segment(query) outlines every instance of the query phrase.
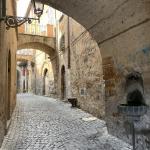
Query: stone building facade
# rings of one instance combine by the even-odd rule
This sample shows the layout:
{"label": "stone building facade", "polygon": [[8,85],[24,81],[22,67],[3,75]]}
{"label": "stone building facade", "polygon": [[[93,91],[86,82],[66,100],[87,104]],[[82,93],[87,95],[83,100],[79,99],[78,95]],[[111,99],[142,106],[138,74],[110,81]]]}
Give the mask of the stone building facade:
{"label": "stone building facade", "polygon": [[86,29],[71,18],[61,13],[57,12],[56,38],[57,38],[57,48],[59,55],[59,85],[60,97],[61,99],[66,98],[64,99],[73,98],[77,98],[78,102],[78,106],[82,109],[95,115],[101,118],[104,117],[105,113],[104,90],[103,74],[102,67],[102,61],[99,47],[98,46],[91,36],[86,30]]}
{"label": "stone building facade", "polygon": [[[59,55],[59,91],[61,99],[65,98],[66,99],[73,97],[77,98],[79,107],[84,110],[87,111],[100,118],[102,118],[106,121],[109,133],[110,133],[122,139],[131,144],[131,136],[129,136],[130,131],[128,123],[124,121],[124,119],[120,113],[119,115],[117,107],[122,103],[126,103],[125,82],[125,76],[134,71],[141,73],[144,80],[145,92],[146,97],[145,98],[148,105],[149,105],[148,97],[148,90],[147,86],[149,82],[146,83],[148,80],[148,66],[144,68],[136,63],[132,64],[132,62],[126,69],[124,64],[128,64],[132,60],[128,60],[131,56],[133,61],[134,60],[138,61],[142,64],[146,63],[148,60],[144,58],[142,52],[137,52],[135,56],[133,55],[136,53],[128,52],[123,55],[123,51],[119,51],[117,47],[115,47],[119,52],[114,51],[109,52],[104,50],[114,46],[113,42],[110,46],[107,42],[103,44],[101,49],[86,29],[71,18],[63,14],[58,14],[56,30],[57,44],[57,48]],[[149,134],[144,134],[144,131],[148,131],[150,127],[150,122],[149,113],[142,118],[142,123],[136,125],[136,130],[140,131],[140,135],[138,135],[137,139],[138,147],[142,149],[150,147],[149,142]],[[147,55],[148,55],[148,48],[141,50]],[[117,44],[117,41],[114,42]],[[106,46],[107,48],[103,48]],[[136,57],[135,59],[132,57]],[[123,67],[122,69],[119,67]],[[147,71],[143,71],[146,69]]]}
{"label": "stone building facade", "polygon": [[[6,26],[3,20],[0,23],[0,66],[1,70],[0,77],[0,96],[1,94],[0,101],[0,145],[1,145],[3,138],[7,131],[7,127],[8,121],[10,118],[13,110],[15,106],[16,100],[16,59],[17,39],[17,29],[12,29],[6,30]],[[1,8],[5,8],[6,5],[6,15],[16,15],[16,9],[15,0],[5,0],[7,1],[3,1],[3,5],[1,2]],[[5,14],[4,12],[3,17]]]}

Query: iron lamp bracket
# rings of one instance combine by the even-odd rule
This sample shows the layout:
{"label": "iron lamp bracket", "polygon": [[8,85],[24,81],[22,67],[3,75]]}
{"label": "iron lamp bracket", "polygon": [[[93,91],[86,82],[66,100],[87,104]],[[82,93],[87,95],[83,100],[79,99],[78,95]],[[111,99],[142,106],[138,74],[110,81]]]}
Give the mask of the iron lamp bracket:
{"label": "iron lamp bracket", "polygon": [[31,24],[33,20],[38,20],[39,22],[39,18],[30,18],[24,17],[10,16],[5,16],[7,17],[0,18],[0,21],[4,20],[2,21],[4,21],[6,25],[6,29],[9,30],[11,28],[15,28],[20,26],[26,22],[29,22],[27,23]]}

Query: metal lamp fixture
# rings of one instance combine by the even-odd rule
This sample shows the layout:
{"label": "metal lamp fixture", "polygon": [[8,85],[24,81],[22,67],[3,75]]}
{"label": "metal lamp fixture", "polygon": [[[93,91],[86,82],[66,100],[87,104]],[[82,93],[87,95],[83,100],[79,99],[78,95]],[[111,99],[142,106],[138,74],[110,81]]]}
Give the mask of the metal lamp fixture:
{"label": "metal lamp fixture", "polygon": [[44,8],[44,4],[43,4],[40,2],[35,2],[35,0],[32,0],[32,1],[34,8],[34,13],[39,19],[43,13]]}
{"label": "metal lamp fixture", "polygon": [[1,7],[0,14],[0,21],[4,21],[6,25],[6,29],[19,27],[20,26],[26,22],[28,22],[30,25],[32,22],[32,20],[39,20],[42,14],[43,14],[44,4],[43,4],[40,2],[35,2],[35,0],[32,0],[32,2],[34,9],[34,14],[39,18],[30,18],[26,17],[10,16],[8,15],[7,17],[6,12],[6,1],[4,0],[0,0],[0,7],[1,5],[0,9]]}

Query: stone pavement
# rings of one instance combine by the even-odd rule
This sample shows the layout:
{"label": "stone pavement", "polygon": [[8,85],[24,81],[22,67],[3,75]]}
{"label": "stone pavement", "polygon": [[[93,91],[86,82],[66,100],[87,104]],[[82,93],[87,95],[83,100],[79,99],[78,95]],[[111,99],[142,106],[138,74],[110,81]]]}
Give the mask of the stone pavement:
{"label": "stone pavement", "polygon": [[32,95],[30,94],[20,94],[18,96],[17,105],[13,114],[12,118],[12,122],[9,129],[8,133],[5,137],[1,150],[131,150],[131,146],[112,136],[107,133],[107,129],[104,121],[98,119],[88,120],[89,117],[93,116],[79,109],[70,108],[70,104],[61,102],[61,101],[46,97]]}

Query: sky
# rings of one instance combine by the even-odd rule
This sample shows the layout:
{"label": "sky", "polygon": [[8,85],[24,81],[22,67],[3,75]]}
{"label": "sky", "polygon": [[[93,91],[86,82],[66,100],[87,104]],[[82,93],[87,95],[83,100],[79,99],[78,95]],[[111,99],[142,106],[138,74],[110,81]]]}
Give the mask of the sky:
{"label": "sky", "polygon": [[[47,6],[45,6],[44,12],[42,17],[41,18],[41,23],[44,24],[49,24],[47,23],[51,24],[54,24],[55,22],[55,11],[54,9]],[[24,17],[26,13],[28,7],[31,2],[31,0],[17,0],[17,16],[22,17]]]}
{"label": "sky", "polygon": [[31,0],[17,0],[17,16],[24,17],[26,13],[28,7]]}

